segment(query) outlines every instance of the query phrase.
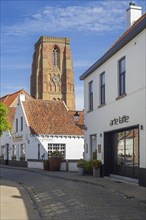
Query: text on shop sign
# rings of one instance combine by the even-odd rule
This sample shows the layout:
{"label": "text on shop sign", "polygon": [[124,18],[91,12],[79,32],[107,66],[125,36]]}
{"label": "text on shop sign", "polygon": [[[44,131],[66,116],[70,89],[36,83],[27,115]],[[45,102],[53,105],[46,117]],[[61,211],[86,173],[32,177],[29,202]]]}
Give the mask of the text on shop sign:
{"label": "text on shop sign", "polygon": [[129,122],[129,116],[125,116],[124,114],[124,116],[117,118],[112,119],[114,120],[110,120],[110,126],[121,124]]}

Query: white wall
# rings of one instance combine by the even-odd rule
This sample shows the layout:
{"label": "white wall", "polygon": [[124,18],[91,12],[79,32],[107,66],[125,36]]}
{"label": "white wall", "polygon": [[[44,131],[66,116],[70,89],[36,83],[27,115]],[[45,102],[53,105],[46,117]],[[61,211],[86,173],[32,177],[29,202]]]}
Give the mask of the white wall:
{"label": "white wall", "polygon": [[146,52],[145,47],[146,49],[146,43],[145,39],[146,31],[143,31],[142,33],[137,36],[112,57],[108,60],[91,74],[84,80],[84,96],[85,114],[88,110],[88,84],[92,79],[93,81],[94,99],[94,110],[96,110],[99,105],[99,75],[103,72],[105,71],[106,94],[106,104],[109,104],[115,102],[115,99],[118,95],[118,62],[122,57],[126,56],[126,90],[127,94],[129,94],[135,92],[140,89],[142,89],[145,85],[145,66]]}
{"label": "white wall", "polygon": [[[89,128],[85,132],[85,140],[86,144],[90,145],[89,140],[89,135],[93,134],[97,134],[97,144],[102,144],[102,153],[97,157],[103,160],[103,145],[104,147],[103,138],[103,132],[126,127],[137,125],[143,125],[144,130],[140,130],[140,167],[146,167],[146,128],[146,68],[145,64],[146,60],[146,43],[145,38],[146,34],[146,30],[144,30],[112,57],[108,60],[101,66],[97,69],[84,80],[84,84],[85,120],[85,125]],[[126,91],[127,95],[123,98],[116,100],[118,96],[118,60],[125,56],[126,58]],[[106,105],[98,109],[99,103],[99,76],[104,70],[105,72],[106,101]],[[88,83],[93,79],[94,103],[94,111],[88,113]],[[117,118],[124,115],[129,116],[129,122],[118,125],[110,126],[109,124],[111,119]],[[86,158],[90,159],[89,152],[86,154]],[[102,134],[102,137],[99,135]]]}
{"label": "white wall", "polygon": [[7,156],[7,145],[6,147],[7,143],[9,146],[9,150],[10,152],[12,139],[10,131],[4,131],[1,137],[0,138],[0,157],[2,152],[1,151],[1,147],[5,146],[4,153],[4,159],[8,159]]}
{"label": "white wall", "polygon": [[[14,145],[15,143],[16,147],[17,150],[15,151],[17,152],[16,155],[16,159],[19,160],[20,158],[20,148],[21,144],[24,144],[25,146],[25,160],[27,160],[28,150],[28,143],[30,140],[30,131],[26,117],[23,106],[22,102],[20,102],[17,106],[17,108],[14,120],[13,127],[13,134],[12,136],[14,137],[13,142],[12,144]],[[23,129],[21,132],[21,117],[23,117]],[[16,119],[18,119],[18,130],[16,133]],[[21,140],[17,140],[17,137],[20,135],[22,135],[22,139]],[[16,140],[15,138],[16,136]]]}
{"label": "white wall", "polygon": [[[45,154],[45,159],[49,158],[48,157],[48,144],[50,143],[65,144],[66,146],[66,155],[65,159],[78,159],[83,158],[84,144],[84,140],[83,136],[66,136],[56,135],[52,136],[48,135],[36,136],[30,134],[29,124],[28,124],[26,116],[24,110],[22,101],[17,107],[16,115],[15,116],[13,126],[13,137],[20,135],[22,135],[22,140],[15,139],[11,144],[11,148],[12,148],[12,144],[16,144],[17,150],[17,155],[16,159],[19,160],[20,156],[20,148],[21,144],[25,144],[26,148],[26,155],[25,160],[30,159],[38,159],[38,144],[40,144],[40,156],[44,154]],[[21,126],[21,117],[23,117],[23,131],[20,130]],[[16,132],[16,117],[18,120],[18,132]]]}
{"label": "white wall", "polygon": [[29,169],[30,168],[40,169],[44,169],[44,166],[42,161],[38,162],[39,161],[28,161],[27,165]]}
{"label": "white wall", "polygon": [[[66,170],[66,163],[67,163],[66,161],[62,161],[61,164],[60,171],[61,171],[77,172],[78,170],[77,163],[76,161],[72,162],[74,161],[68,161],[68,170]],[[33,161],[28,161],[28,165],[27,163],[28,168],[43,169],[44,169],[44,166],[43,161],[35,161],[31,160]]]}
{"label": "white wall", "polygon": [[84,144],[84,138],[79,136],[80,137],[70,136],[59,136],[55,135],[57,136],[45,137],[31,137],[30,140],[29,148],[29,153],[27,156],[28,159],[38,159],[38,153],[37,148],[38,150],[38,145],[39,143],[41,147],[41,151],[40,154],[41,156],[44,152],[46,160],[48,157],[48,144],[65,144],[66,146],[66,155],[65,159],[78,159],[83,158]]}

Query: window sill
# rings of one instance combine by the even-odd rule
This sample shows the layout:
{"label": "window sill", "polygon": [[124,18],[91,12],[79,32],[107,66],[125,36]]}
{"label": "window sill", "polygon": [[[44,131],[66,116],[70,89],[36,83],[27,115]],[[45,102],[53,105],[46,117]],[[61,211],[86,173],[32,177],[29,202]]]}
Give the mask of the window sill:
{"label": "window sill", "polygon": [[87,113],[93,112],[95,110],[91,109],[93,110],[88,110]]}
{"label": "window sill", "polygon": [[107,104],[105,103],[100,105],[99,104],[98,108],[101,108]]}
{"label": "window sill", "polygon": [[116,98],[116,100],[118,100],[125,97],[126,96],[127,96],[126,92],[125,94],[121,95]]}

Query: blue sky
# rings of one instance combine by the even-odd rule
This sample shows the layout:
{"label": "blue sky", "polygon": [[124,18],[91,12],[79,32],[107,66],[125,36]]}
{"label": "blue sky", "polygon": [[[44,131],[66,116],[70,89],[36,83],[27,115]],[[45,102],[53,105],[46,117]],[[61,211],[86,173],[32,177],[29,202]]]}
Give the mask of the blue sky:
{"label": "blue sky", "polygon": [[[79,76],[103,55],[112,45],[116,40],[126,29],[126,10],[128,7],[130,1],[124,0],[98,0],[94,1],[90,0],[64,0],[19,0],[15,1],[11,0],[1,0],[1,78],[1,90],[0,96],[15,92],[23,88],[30,94],[30,81],[32,58],[34,50],[34,44],[36,43],[40,36],[46,36],[69,37],[71,42],[72,55],[75,78],[76,105],[77,109],[83,109],[83,81],[79,81]],[[133,2],[137,5],[142,6],[143,14],[146,10],[145,0],[137,0]]]}

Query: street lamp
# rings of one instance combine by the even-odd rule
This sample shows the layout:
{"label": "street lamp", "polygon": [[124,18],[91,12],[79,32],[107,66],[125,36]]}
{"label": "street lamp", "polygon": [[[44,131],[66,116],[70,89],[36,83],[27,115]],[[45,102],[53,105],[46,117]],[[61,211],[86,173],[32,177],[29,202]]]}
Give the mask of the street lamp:
{"label": "street lamp", "polygon": [[76,112],[74,115],[74,120],[77,125],[79,120],[79,115],[77,111]]}
{"label": "street lamp", "polygon": [[87,130],[87,127],[83,124],[84,125],[80,124],[81,125],[78,124],[79,120],[79,116],[80,116],[78,112],[76,110],[76,113],[74,115],[74,121],[76,125],[77,125],[82,129]]}

